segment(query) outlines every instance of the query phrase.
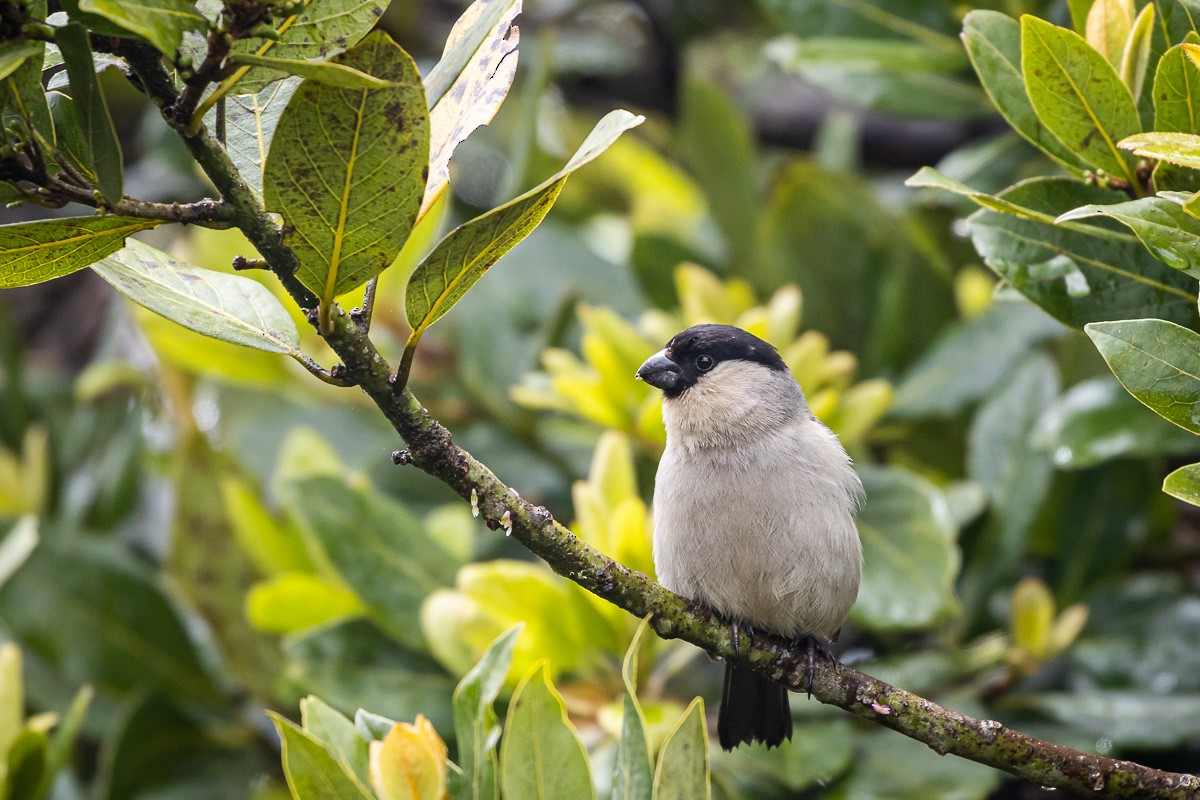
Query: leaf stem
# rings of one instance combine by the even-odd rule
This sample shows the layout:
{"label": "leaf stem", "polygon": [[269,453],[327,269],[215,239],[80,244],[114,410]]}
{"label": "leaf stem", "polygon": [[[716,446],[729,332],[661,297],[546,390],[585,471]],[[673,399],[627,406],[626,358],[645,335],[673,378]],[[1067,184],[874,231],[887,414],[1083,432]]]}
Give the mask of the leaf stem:
{"label": "leaf stem", "polygon": [[415,353],[421,337],[418,331],[413,331],[406,342],[401,359],[391,383],[393,393],[400,394],[404,392],[408,382]]}
{"label": "leaf stem", "polygon": [[310,373],[322,381],[330,385],[346,388],[354,386],[354,382],[342,376],[343,368],[339,370],[340,364],[329,370],[324,369],[312,358],[302,353],[289,354]]}

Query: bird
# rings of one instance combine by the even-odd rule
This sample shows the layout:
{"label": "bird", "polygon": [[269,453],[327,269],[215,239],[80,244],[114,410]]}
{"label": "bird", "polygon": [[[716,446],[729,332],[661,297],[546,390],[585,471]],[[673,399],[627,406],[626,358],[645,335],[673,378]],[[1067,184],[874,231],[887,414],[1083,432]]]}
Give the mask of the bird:
{"label": "bird", "polygon": [[[837,436],[813,414],[799,385],[774,346],[745,330],[730,325],[700,324],[680,332],[639,367],[635,377],[662,391],[666,446],[656,472],[653,500],[653,555],[657,578],[666,589],[707,606],[733,625],[735,651],[739,629],[764,630],[807,643],[810,693],[815,651],[832,658],[828,650],[856,600],[862,571],[862,550],[855,519],[864,497],[862,484]],[[717,735],[724,750],[755,741],[773,748],[792,736],[792,724],[787,689],[744,664],[727,659]]]}

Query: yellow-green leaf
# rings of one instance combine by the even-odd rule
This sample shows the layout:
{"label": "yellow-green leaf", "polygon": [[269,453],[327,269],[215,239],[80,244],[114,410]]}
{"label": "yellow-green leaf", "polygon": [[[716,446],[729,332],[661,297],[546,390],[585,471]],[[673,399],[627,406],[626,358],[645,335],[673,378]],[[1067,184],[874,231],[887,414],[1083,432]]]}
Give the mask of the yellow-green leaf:
{"label": "yellow-green leaf", "polygon": [[1120,148],[1133,151],[1135,155],[1168,162],[1173,164],[1200,170],[1200,135],[1166,132],[1148,132],[1126,137],[1119,142]]}
{"label": "yellow-green leaf", "polygon": [[688,707],[674,729],[669,733],[660,750],[654,778],[653,800],[706,800],[712,796],[709,781],[708,739],[702,698],[696,697]]}
{"label": "yellow-green leaf", "polygon": [[1175,470],[1166,477],[1163,484],[1163,491],[1176,498],[1195,506],[1200,506],[1200,464],[1190,464]]}
{"label": "yellow-green leaf", "polygon": [[1130,32],[1122,54],[1120,65],[1121,77],[1130,91],[1136,104],[1141,94],[1149,61],[1155,17],[1154,4],[1146,5],[1138,15]]}
{"label": "yellow-green leaf", "polygon": [[1134,24],[1135,9],[1132,0],[1095,0],[1087,15],[1086,26],[1086,40],[1089,45],[1102,55],[1115,67],[1119,69],[1129,36]]}
{"label": "yellow-green leaf", "polygon": [[334,620],[361,614],[365,611],[363,604],[353,592],[341,585],[310,573],[285,573],[253,585],[246,597],[246,617],[256,629],[268,633],[287,634],[321,625]]}
{"label": "yellow-green leaf", "polygon": [[641,123],[644,118],[622,110],[611,112],[602,119],[563,169],[535,188],[514,200],[451,231],[420,264],[409,280],[406,295],[406,314],[411,329],[410,348],[425,330],[447,312],[499,259],[536,227],[548,212],[570,174],[599,155],[625,131]]}
{"label": "yellow-green leaf", "polygon": [[269,209],[281,212],[287,227],[286,240],[300,261],[296,277],[320,299],[325,318],[335,297],[371,279],[392,263],[411,231],[422,200],[428,166],[429,128],[423,88],[413,60],[382,31],[376,31],[336,61],[389,82],[391,87],[376,89],[348,89],[306,80],[298,88],[280,119],[271,144],[264,176],[264,196]]}
{"label": "yellow-green leaf", "polygon": [[40,53],[42,45],[38,42],[25,42],[17,40],[0,43],[0,79],[6,78],[19,68],[26,60],[35,55]]}
{"label": "yellow-green leaf", "polygon": [[30,285],[66,275],[92,264],[120,249],[131,233],[160,225],[161,221],[115,216],[57,219],[0,226],[0,288]]}
{"label": "yellow-green leaf", "polygon": [[208,22],[197,10],[195,4],[186,0],[79,0],[79,10],[98,14],[121,28],[144,38],[168,57],[173,57],[178,49],[186,31],[207,29]]}
{"label": "yellow-green leaf", "polygon": [[544,662],[538,663],[518,686],[511,700],[500,752],[500,774],[502,793],[505,798],[528,800],[584,800],[595,797],[586,750],[569,720],[561,696],[551,683]]}
{"label": "yellow-green leaf", "polygon": [[285,718],[273,712],[267,712],[275,725],[280,737],[282,748],[281,756],[285,778],[294,800],[374,800],[366,790],[337,762],[324,745],[307,732]]}
{"label": "yellow-green leaf", "polygon": [[106,201],[111,204],[117,204],[123,197],[123,155],[111,117],[105,95],[95,73],[93,58],[87,32],[81,24],[72,23],[55,30],[55,40],[64,58],[80,129],[83,133],[88,163],[94,167],[97,178],[97,187]]}
{"label": "yellow-green leaf", "polygon": [[264,56],[248,53],[236,53],[231,55],[229,60],[236,63],[267,67],[289,74],[312,79],[326,85],[350,89],[390,88],[391,83],[335,61],[311,61]]}

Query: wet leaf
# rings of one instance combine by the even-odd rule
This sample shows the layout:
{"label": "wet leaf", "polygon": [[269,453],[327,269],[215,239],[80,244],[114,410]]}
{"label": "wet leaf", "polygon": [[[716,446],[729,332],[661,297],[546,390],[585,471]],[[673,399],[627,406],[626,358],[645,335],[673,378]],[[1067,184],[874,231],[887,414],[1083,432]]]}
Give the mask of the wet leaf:
{"label": "wet leaf", "polygon": [[1123,321],[1090,324],[1084,329],[1118,379],[1133,396],[1166,419],[1194,433],[1200,433],[1200,334],[1171,322],[1158,319],[1132,319]]}
{"label": "wet leaf", "polygon": [[1200,279],[1200,220],[1188,213],[1181,204],[1162,197],[1145,197],[1126,202],[1109,205],[1089,205],[1074,209],[1058,217],[1058,222],[1097,216],[1107,216],[1117,220],[1130,228],[1154,256],[1169,266]]}

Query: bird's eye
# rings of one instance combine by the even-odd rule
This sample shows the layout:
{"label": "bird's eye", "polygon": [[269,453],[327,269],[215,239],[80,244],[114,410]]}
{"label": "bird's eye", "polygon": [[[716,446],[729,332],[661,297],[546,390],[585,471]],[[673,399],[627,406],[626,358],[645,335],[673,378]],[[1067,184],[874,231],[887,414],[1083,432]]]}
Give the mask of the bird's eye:
{"label": "bird's eye", "polygon": [[710,356],[702,354],[695,359],[696,368],[703,372],[711,369],[714,365],[714,359]]}

